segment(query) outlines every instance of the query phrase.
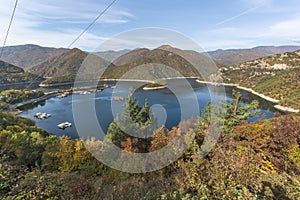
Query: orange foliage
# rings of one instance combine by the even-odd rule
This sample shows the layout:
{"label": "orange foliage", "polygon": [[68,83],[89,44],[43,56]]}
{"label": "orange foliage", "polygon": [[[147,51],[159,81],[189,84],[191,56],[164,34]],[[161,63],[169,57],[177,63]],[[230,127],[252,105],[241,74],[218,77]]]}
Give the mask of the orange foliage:
{"label": "orange foliage", "polygon": [[136,153],[138,152],[138,148],[136,147],[134,147],[135,139],[129,138],[127,138],[126,141],[121,142],[121,145],[123,148],[121,155],[121,157],[123,157],[127,154],[125,153]]}

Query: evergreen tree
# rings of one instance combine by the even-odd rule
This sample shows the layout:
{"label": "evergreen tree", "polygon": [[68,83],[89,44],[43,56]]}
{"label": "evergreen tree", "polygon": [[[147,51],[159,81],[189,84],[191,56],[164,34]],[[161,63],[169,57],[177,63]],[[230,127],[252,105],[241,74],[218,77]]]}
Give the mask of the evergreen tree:
{"label": "evergreen tree", "polygon": [[221,102],[219,106],[215,105],[213,105],[209,102],[206,107],[202,110],[202,113],[200,117],[200,132],[203,132],[210,125],[222,126],[224,131],[225,131],[236,125],[240,124],[243,121],[248,119],[248,118],[259,114],[261,112],[257,109],[260,103],[256,100],[253,101],[249,104],[247,104],[243,106],[241,103],[241,95],[240,93],[233,90],[232,95],[232,100],[228,103],[224,100]]}
{"label": "evergreen tree", "polygon": [[126,99],[123,107],[123,111],[120,117],[116,117],[115,121],[110,124],[107,134],[107,139],[113,142],[116,146],[122,147],[122,142],[126,141],[128,137],[129,138],[134,139],[132,143],[133,148],[137,148],[139,152],[147,152],[149,149],[152,135],[154,131],[157,127],[156,121],[150,109],[148,101],[141,107],[138,103],[136,99],[130,94]]}

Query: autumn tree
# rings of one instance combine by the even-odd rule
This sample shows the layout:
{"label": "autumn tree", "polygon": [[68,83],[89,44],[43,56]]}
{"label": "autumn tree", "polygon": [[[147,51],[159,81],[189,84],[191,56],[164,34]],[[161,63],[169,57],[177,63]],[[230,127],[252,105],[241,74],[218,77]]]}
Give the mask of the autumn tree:
{"label": "autumn tree", "polygon": [[1,133],[3,141],[1,143],[3,142],[3,146],[2,153],[16,157],[19,164],[27,166],[28,170],[31,171],[35,167],[41,167],[42,163],[42,155],[47,143],[48,138],[55,136],[46,136],[38,132],[25,131],[22,127],[16,126],[9,127]]}

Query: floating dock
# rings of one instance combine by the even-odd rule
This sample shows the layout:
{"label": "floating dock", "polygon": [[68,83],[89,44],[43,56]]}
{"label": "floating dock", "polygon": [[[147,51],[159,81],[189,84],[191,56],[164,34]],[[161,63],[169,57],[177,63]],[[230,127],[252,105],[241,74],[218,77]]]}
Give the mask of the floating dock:
{"label": "floating dock", "polygon": [[37,113],[33,116],[41,120],[46,119],[52,116],[51,114],[45,113],[41,113],[39,112]]}
{"label": "floating dock", "polygon": [[59,127],[57,128],[64,129],[68,127],[71,127],[72,125],[72,123],[68,122],[63,122],[65,123],[61,123],[57,125]]}

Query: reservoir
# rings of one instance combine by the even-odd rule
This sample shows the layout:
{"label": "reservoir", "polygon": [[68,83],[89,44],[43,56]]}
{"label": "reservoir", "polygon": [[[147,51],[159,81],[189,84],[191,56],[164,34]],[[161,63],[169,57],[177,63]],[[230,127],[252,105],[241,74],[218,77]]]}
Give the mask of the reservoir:
{"label": "reservoir", "polygon": [[[177,89],[175,90],[180,92],[175,93],[167,87],[162,89],[146,91],[139,87],[137,87],[143,83],[124,81],[121,85],[119,81],[116,87],[109,87],[100,92],[95,93],[73,94],[63,98],[54,97],[38,103],[27,105],[21,108],[23,112],[19,116],[29,118],[35,121],[37,126],[38,126],[50,133],[60,136],[65,135],[71,138],[78,138],[78,134],[74,123],[74,119],[72,109],[72,103],[80,103],[84,104],[86,102],[80,102],[80,96],[85,95],[83,99],[89,99],[95,101],[95,109],[99,124],[105,133],[110,125],[117,113],[121,113],[122,106],[125,102],[121,100],[113,100],[113,96],[122,97],[126,97],[132,88],[138,88],[133,91],[133,95],[138,101],[140,105],[143,105],[147,99],[150,106],[155,105],[159,105],[160,110],[165,110],[160,114],[156,115],[165,119],[163,121],[168,129],[178,125],[182,118],[182,109],[190,109],[189,99],[196,96],[197,101],[199,106],[199,110],[189,111],[189,115],[184,116],[184,119],[188,119],[194,117],[198,117],[199,113],[207,104],[211,99],[208,87],[204,84],[197,83],[194,79],[188,79],[189,85],[184,84],[184,80],[177,79],[167,80],[167,86],[171,86]],[[261,114],[248,119],[248,121],[255,121],[259,119],[264,119],[272,117],[276,111],[273,104],[248,92],[231,87],[225,87],[226,97],[225,101],[230,101],[232,98],[232,90],[234,89],[242,94],[242,104],[246,104],[254,100],[258,100]],[[52,117],[42,120],[40,120],[34,117],[35,113],[50,113]],[[57,125],[64,122],[70,122],[74,125],[63,130],[58,128]],[[88,124],[90,117],[84,116],[80,120]],[[95,131],[92,126],[86,126],[86,131],[91,132]],[[109,82],[109,86],[115,86],[116,82]],[[179,98],[186,100],[182,105],[179,101]],[[193,91],[192,93],[188,91],[187,87],[191,87]],[[119,108],[119,111],[114,111],[114,108]]]}

